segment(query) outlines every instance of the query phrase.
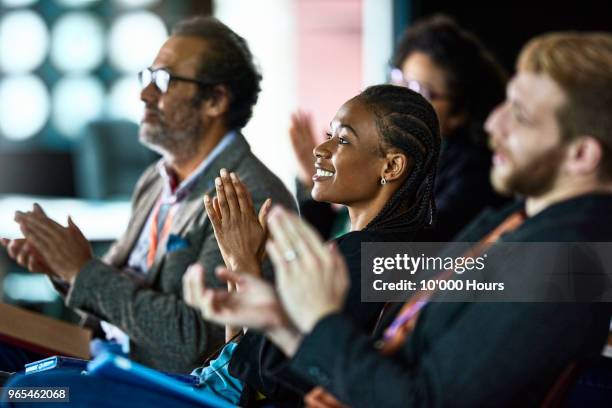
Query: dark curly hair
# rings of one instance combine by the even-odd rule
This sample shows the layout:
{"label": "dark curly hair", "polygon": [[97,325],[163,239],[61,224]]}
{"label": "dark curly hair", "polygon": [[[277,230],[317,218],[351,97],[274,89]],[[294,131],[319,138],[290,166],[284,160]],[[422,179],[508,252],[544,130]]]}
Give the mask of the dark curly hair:
{"label": "dark curly hair", "polygon": [[372,230],[399,231],[417,231],[432,224],[435,216],[435,205],[433,191],[441,141],[437,116],[431,104],[419,94],[407,88],[393,85],[379,85],[369,87],[356,97],[363,102],[366,107],[376,118],[376,125],[379,132],[382,152],[393,147],[405,153],[413,162],[411,173],[379,213],[365,228]]}
{"label": "dark curly hair", "polygon": [[[230,129],[241,129],[247,124],[252,115],[253,107],[257,101],[260,90],[261,76],[253,61],[253,57],[245,39],[240,36],[214,17],[202,16],[197,16],[178,23],[174,28],[172,34],[182,36],[195,36],[206,40],[208,45],[206,53],[202,56],[201,65],[198,71],[198,77],[203,80],[226,85],[230,95],[229,111],[226,116],[226,126]],[[211,95],[211,88],[201,88],[200,92],[196,97],[196,103]]]}
{"label": "dark curly hair", "polygon": [[466,129],[476,144],[485,144],[487,138],[483,128],[487,117],[494,107],[503,101],[505,94],[506,73],[501,66],[474,35],[460,27],[455,21],[445,15],[436,15],[419,21],[406,30],[398,43],[392,62],[393,67],[401,68],[405,60],[414,52],[421,52],[427,55],[445,72],[446,86],[450,95],[452,113],[466,115]]}

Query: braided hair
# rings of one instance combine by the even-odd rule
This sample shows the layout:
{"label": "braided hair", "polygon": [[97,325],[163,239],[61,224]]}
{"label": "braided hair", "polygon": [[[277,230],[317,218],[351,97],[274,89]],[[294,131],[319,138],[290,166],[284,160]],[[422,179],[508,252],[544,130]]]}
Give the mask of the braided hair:
{"label": "braided hair", "polygon": [[438,159],[441,144],[438,119],[432,106],[424,97],[408,88],[390,85],[379,85],[369,87],[357,96],[376,118],[376,125],[379,132],[382,152],[391,148],[399,149],[412,159],[413,163],[410,174],[377,215],[365,228],[371,230],[382,230],[392,232],[418,230],[433,223],[435,215],[435,205],[433,193]]}

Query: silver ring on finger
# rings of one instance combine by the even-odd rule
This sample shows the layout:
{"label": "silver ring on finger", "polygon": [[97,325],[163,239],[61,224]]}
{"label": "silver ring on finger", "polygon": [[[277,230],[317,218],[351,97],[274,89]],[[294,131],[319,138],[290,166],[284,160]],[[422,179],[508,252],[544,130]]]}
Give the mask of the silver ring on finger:
{"label": "silver ring on finger", "polygon": [[286,262],[290,262],[295,261],[298,257],[297,251],[289,249],[291,250],[287,250],[283,253],[283,257]]}

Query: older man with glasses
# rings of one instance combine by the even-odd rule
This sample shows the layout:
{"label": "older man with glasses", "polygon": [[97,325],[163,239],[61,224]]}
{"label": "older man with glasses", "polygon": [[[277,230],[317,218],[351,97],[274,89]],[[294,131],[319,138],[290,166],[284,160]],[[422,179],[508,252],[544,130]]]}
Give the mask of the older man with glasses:
{"label": "older man with glasses", "polygon": [[[31,212],[17,212],[16,218],[25,234],[24,239],[3,242],[12,258],[32,271],[47,273],[64,296],[67,306],[86,313],[88,323],[100,323],[108,338],[116,339],[133,360],[167,371],[186,372],[201,364],[204,358],[224,343],[224,329],[206,322],[183,302],[181,279],[189,264],[198,262],[206,266],[211,284],[222,286],[214,274],[215,267],[224,263],[211,225],[204,210],[203,196],[214,191],[216,182],[222,185],[230,180],[229,168],[236,173],[252,193],[253,209],[269,208],[268,198],[289,208],[295,208],[294,200],[281,181],[254,156],[240,131],[250,118],[259,93],[261,76],[256,70],[246,41],[214,18],[197,17],[178,24],[172,35],[161,48],[152,66],[140,72],[141,96],[145,109],[139,134],[141,142],[162,155],[162,159],[143,173],[133,196],[133,213],[126,232],[101,259],[95,257],[88,242],[70,219],[66,228],[47,217],[38,205]],[[250,258],[233,261],[251,263]],[[256,238],[263,240],[263,229]]]}

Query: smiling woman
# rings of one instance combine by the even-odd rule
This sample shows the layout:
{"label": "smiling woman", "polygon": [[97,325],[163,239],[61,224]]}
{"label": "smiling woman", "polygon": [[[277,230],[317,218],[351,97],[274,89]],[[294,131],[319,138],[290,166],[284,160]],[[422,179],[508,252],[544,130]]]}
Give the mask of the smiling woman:
{"label": "smiling woman", "polygon": [[[369,88],[344,104],[333,119],[327,140],[314,149],[317,171],[314,177],[313,199],[344,204],[348,207],[351,220],[351,231],[331,243],[342,256],[347,266],[351,283],[341,309],[365,331],[372,331],[382,308],[382,303],[362,303],[360,283],[361,242],[409,241],[425,226],[432,223],[435,213],[433,187],[440,144],[438,121],[432,106],[419,94],[404,87],[381,85]],[[207,200],[207,211],[213,223],[218,243],[229,270],[241,272],[244,279],[237,282],[235,272],[224,271],[219,276],[238,287],[238,292],[216,294],[234,306],[227,308],[213,306],[218,300],[213,289],[207,289],[202,297],[202,271],[194,270],[184,282],[184,292],[197,294],[190,297],[191,303],[201,311],[204,318],[233,326],[252,325],[253,321],[242,320],[244,310],[261,317],[276,316],[270,311],[276,307],[274,289],[270,289],[254,303],[242,303],[254,286],[268,285],[258,279],[260,268],[247,265],[236,267],[229,259],[252,259],[263,241],[257,227],[261,223],[245,196],[244,186],[227,172],[223,172],[217,183],[217,198]],[[273,373],[284,357],[264,336],[248,332],[235,349],[229,367],[229,374],[244,381],[247,386],[246,398],[262,391],[273,403],[298,403],[303,398],[297,390],[308,391],[309,385],[295,378],[289,380],[291,388],[286,388],[287,375],[280,373],[283,383]],[[301,251],[288,248],[284,238],[274,236],[282,257],[289,263],[299,261]],[[259,320],[261,330],[272,324],[265,318]]]}
{"label": "smiling woman", "polygon": [[355,207],[367,206],[369,201],[382,192],[379,183],[383,176],[382,169],[384,158],[379,147],[379,138],[373,113],[368,110],[362,100],[356,98],[349,101],[341,107],[331,124],[331,131],[327,133],[328,139],[314,149],[316,174],[312,177],[314,184],[312,192],[313,198],[318,201],[332,202]]}
{"label": "smiling woman", "polygon": [[[349,211],[351,222],[351,231],[362,230],[376,219],[380,222],[387,218],[400,218],[407,213],[408,208],[388,210],[386,214],[380,215],[386,204],[388,208],[395,207],[400,202],[420,205],[421,222],[424,208],[433,214],[432,202],[422,202],[422,197],[414,197],[414,181],[420,179],[428,191],[432,188],[433,174],[423,177],[431,166],[435,166],[437,158],[437,148],[432,129],[438,129],[435,114],[430,117],[420,118],[409,110],[418,108],[413,91],[408,96],[400,87],[380,86],[370,88],[343,105],[332,122],[327,140],[314,149],[316,173],[313,177],[314,185],[311,196],[318,201],[324,201],[346,205]],[[421,140],[411,134],[422,129],[432,136]],[[410,224],[410,217],[406,217],[404,227]],[[403,196],[409,200],[399,200],[397,196]],[[392,211],[399,211],[401,215],[393,215]],[[412,127],[412,132],[405,132]],[[411,183],[407,182],[410,175]],[[433,151],[433,155],[426,154]]]}

